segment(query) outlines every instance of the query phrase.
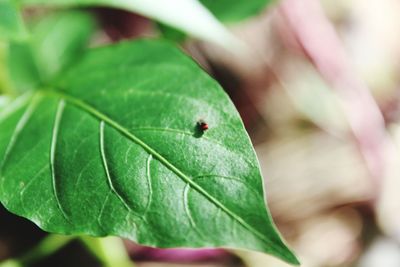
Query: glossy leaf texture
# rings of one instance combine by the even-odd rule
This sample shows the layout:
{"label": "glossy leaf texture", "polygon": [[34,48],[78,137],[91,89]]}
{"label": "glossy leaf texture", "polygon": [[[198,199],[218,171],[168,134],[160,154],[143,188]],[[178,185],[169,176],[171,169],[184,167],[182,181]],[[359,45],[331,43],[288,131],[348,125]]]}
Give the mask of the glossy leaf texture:
{"label": "glossy leaf texture", "polygon": [[[141,40],[92,50],[75,66],[56,82],[43,88],[32,95],[24,95],[0,115],[0,199],[7,209],[33,221],[47,231],[67,234],[114,235],[125,237],[145,245],[161,247],[226,247],[250,249],[270,253],[292,263],[298,263],[295,257],[282,241],[273,224],[264,202],[263,184],[256,156],[238,113],[221,87],[175,47],[165,42]],[[200,118],[210,126],[205,132],[198,125]]]}
{"label": "glossy leaf texture", "polygon": [[224,22],[228,22],[230,23],[240,21],[257,15],[269,5],[274,1],[272,0],[240,0],[236,1],[226,0],[200,0],[201,3],[206,7],[219,19]]}
{"label": "glossy leaf texture", "polygon": [[0,0],[0,40],[11,39],[21,39],[25,37],[26,33],[23,24],[17,5],[14,0]]}
{"label": "glossy leaf texture", "polygon": [[104,6],[118,8],[138,13],[170,26],[174,27],[195,37],[216,43],[230,50],[237,49],[242,49],[242,45],[240,41],[235,38],[198,0],[128,0],[42,0],[19,0],[24,6],[40,5],[55,6],[62,7],[85,6]]}
{"label": "glossy leaf texture", "polygon": [[29,40],[19,41],[14,41],[9,44],[7,63],[11,78],[17,91],[22,92],[31,90],[39,85],[52,79],[62,70],[71,64],[82,55],[88,44],[90,38],[95,29],[95,19],[87,12],[70,10],[72,11],[58,12],[42,18],[36,23],[31,31],[31,36]]}

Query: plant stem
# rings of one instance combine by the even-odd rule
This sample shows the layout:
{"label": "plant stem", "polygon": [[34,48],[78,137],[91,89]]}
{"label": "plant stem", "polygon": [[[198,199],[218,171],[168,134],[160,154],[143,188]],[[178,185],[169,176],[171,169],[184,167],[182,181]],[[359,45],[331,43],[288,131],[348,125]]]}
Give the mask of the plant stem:
{"label": "plant stem", "polygon": [[80,241],[84,243],[91,252],[102,262],[104,267],[116,267],[114,266],[123,267],[134,267],[133,263],[130,259],[126,251],[126,249],[121,238],[113,237],[100,238],[96,238],[84,236],[80,238]]}
{"label": "plant stem", "polygon": [[0,267],[21,267],[46,257],[54,253],[77,237],[73,236],[67,236],[51,234],[46,237],[35,247],[24,254],[18,258],[8,260],[0,263]]}
{"label": "plant stem", "polygon": [[51,234],[46,237],[36,246],[18,258],[7,260],[0,263],[0,267],[24,267],[43,258],[45,258],[51,255],[75,239],[80,240],[102,263],[104,267],[134,267],[134,265],[127,254],[126,249],[121,239],[116,237],[98,238],[88,237],[86,236],[77,238],[76,236],[67,236]]}

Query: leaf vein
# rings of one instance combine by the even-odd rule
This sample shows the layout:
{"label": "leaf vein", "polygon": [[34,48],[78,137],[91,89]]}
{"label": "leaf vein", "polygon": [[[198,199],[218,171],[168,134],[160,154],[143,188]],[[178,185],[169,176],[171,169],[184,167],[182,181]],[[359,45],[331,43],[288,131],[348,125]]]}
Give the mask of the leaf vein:
{"label": "leaf vein", "polygon": [[109,199],[111,192],[109,192],[106,197],[103,203],[98,216],[97,217],[97,222],[100,228],[102,228],[104,231],[103,226],[101,220],[102,217],[105,210],[106,205]]}
{"label": "leaf vein", "polygon": [[59,92],[51,91],[43,91],[46,95],[58,98],[64,98],[72,104],[95,117],[114,128],[140,146],[173,172],[185,182],[200,193],[212,203],[223,210],[226,214],[235,220],[250,232],[262,240],[268,245],[273,246],[273,242],[269,240],[266,236],[257,230],[237,214],[232,211],[221,202],[209,193],[202,187],[185,174],[173,164],[151,147],[144,142],[130,131],[126,128],[89,104],[82,100],[75,98],[74,96]]}
{"label": "leaf vein", "polygon": [[[124,206],[127,210],[137,215],[121,194],[116,188],[113,181],[112,177],[110,173],[107,161],[105,150],[104,134],[105,122],[101,120],[100,125],[99,133],[100,143],[100,151],[102,162],[106,176],[107,180],[107,183],[109,187],[111,192],[115,195]],[[139,217],[143,217],[141,216],[138,215]]]}
{"label": "leaf vein", "polygon": [[149,154],[149,156],[146,163],[146,174],[149,190],[148,197],[148,201],[145,209],[143,214],[146,215],[150,207],[152,200],[153,194],[151,176],[151,168],[152,154]]}
{"label": "leaf vein", "polygon": [[36,97],[27,107],[26,109],[17,123],[15,128],[10,138],[10,140],[8,144],[2,161],[0,167],[0,174],[2,173],[8,159],[8,158],[12,151],[15,145],[20,134],[25,127],[34,112],[35,112],[38,102]]}
{"label": "leaf vein", "polygon": [[66,105],[65,100],[61,99],[58,104],[57,110],[53,126],[52,136],[50,150],[50,165],[51,169],[52,187],[53,193],[57,203],[57,206],[60,211],[62,215],[68,222],[70,221],[69,216],[64,209],[61,203],[59,196],[57,185],[57,177],[55,165],[56,155],[56,150],[58,139],[59,130],[64,110]]}
{"label": "leaf vein", "polygon": [[195,228],[196,228],[196,224],[192,216],[189,208],[188,197],[189,188],[190,188],[189,184],[186,184],[185,189],[184,187],[183,198],[185,212],[189,219],[189,221],[192,227]]}

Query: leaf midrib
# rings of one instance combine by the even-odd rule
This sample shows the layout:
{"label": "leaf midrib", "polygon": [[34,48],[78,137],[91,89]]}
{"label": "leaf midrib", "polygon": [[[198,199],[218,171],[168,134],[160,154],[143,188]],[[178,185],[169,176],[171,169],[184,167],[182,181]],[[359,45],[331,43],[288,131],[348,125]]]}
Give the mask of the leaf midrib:
{"label": "leaf midrib", "polygon": [[[246,222],[238,215],[210,194],[193,180],[185,174],[172,163],[143,141],[123,126],[89,104],[73,96],[53,90],[41,90],[37,92],[45,96],[54,97],[61,99],[63,99],[82,110],[103,121],[129,138],[129,139],[137,144],[172,171],[185,182],[200,193],[215,205],[239,223],[249,231],[262,240],[268,245],[273,246],[273,243],[257,230]],[[276,249],[280,250],[282,249],[278,248]]]}

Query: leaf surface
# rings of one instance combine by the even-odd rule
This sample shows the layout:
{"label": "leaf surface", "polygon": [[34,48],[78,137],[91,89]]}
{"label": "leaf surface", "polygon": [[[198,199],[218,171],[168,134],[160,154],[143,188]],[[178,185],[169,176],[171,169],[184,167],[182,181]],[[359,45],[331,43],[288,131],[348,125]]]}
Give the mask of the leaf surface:
{"label": "leaf surface", "polygon": [[[161,247],[226,247],[250,249],[270,253],[292,263],[298,263],[295,257],[282,241],[275,228],[264,203],[263,183],[255,153],[238,114],[224,91],[193,62],[170,44],[158,41],[137,41],[92,50],[75,66],[56,82],[32,95],[23,95],[0,114],[0,197],[3,204],[11,211],[32,220],[45,230],[64,234],[115,235],[125,237],[145,245]],[[209,124],[209,130],[202,132],[197,125],[201,118]]]}
{"label": "leaf surface", "polygon": [[274,1],[272,0],[239,0],[235,1],[227,0],[200,0],[201,3],[206,7],[219,19],[224,22],[235,22],[249,18],[258,14],[270,4]]}
{"label": "leaf surface", "polygon": [[19,13],[17,6],[13,0],[0,0],[0,39],[19,39],[24,38],[26,33],[23,24],[22,19]]}
{"label": "leaf surface", "polygon": [[[233,23],[237,22],[256,16],[273,3],[273,0],[239,0],[235,1],[227,0],[200,0],[201,3],[218,19],[223,22],[229,23]],[[159,23],[158,28],[165,38],[178,42],[184,41],[187,36],[181,31],[168,26],[161,23]]]}

